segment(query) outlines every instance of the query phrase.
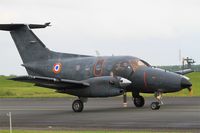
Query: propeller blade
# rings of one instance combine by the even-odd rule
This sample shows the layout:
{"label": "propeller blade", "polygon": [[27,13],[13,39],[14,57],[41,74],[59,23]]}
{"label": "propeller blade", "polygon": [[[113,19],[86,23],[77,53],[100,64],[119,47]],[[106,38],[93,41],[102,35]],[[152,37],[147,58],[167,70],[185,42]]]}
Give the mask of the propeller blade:
{"label": "propeller blade", "polygon": [[128,93],[124,92],[123,97],[123,107],[127,107],[127,94]]}

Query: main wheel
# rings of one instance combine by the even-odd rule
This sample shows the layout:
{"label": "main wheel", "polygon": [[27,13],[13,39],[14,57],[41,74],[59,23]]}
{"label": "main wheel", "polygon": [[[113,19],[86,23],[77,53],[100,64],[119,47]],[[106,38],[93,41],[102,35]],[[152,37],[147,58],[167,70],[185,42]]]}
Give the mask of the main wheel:
{"label": "main wheel", "polygon": [[83,103],[81,100],[75,100],[72,105],[72,108],[74,112],[82,112],[83,108],[84,108],[84,104]]}
{"label": "main wheel", "polygon": [[152,102],[151,107],[152,110],[157,110],[161,107],[160,106],[159,102]]}
{"label": "main wheel", "polygon": [[138,107],[143,107],[145,103],[145,101],[143,97],[141,96],[137,96],[139,97],[135,97],[133,101],[135,106]]}

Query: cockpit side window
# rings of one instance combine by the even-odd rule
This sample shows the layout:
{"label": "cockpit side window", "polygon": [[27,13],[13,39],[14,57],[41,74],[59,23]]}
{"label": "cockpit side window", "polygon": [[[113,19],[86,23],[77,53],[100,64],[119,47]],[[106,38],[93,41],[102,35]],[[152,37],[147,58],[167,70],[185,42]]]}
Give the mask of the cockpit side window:
{"label": "cockpit side window", "polygon": [[115,70],[118,70],[116,71],[120,70],[124,70],[128,68],[130,68],[130,64],[128,62],[124,61],[125,62],[120,62],[115,65]]}
{"label": "cockpit side window", "polygon": [[115,75],[123,77],[127,77],[128,74],[129,76],[132,72],[133,71],[130,63],[127,59],[127,61],[125,60],[121,61],[118,62],[114,65],[112,71],[114,76]]}

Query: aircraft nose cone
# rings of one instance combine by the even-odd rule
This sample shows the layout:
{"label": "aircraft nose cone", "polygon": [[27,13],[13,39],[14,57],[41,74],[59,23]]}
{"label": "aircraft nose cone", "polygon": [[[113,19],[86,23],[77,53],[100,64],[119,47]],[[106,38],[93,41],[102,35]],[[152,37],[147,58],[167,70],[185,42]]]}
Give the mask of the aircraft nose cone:
{"label": "aircraft nose cone", "polygon": [[192,85],[186,78],[182,78],[181,81],[181,88],[188,88],[192,86]]}

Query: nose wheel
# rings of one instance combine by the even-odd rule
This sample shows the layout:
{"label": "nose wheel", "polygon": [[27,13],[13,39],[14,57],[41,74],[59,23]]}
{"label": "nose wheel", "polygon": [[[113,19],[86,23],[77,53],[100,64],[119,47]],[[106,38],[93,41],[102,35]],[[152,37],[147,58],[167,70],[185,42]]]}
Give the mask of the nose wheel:
{"label": "nose wheel", "polygon": [[159,102],[152,102],[151,107],[152,110],[157,110],[161,107],[160,106]]}
{"label": "nose wheel", "polygon": [[152,102],[151,107],[152,110],[156,110],[160,109],[160,106],[164,104],[163,103],[161,99],[162,99],[162,93],[160,92],[155,92],[155,97],[157,100],[157,102]]}

